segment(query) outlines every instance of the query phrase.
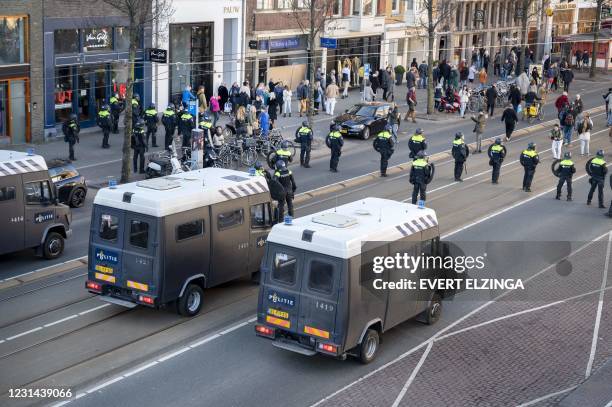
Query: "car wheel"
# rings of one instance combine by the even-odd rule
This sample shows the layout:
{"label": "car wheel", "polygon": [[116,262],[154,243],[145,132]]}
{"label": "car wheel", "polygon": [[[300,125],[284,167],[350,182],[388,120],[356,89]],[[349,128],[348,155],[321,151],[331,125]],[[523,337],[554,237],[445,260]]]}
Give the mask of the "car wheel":
{"label": "car wheel", "polygon": [[439,293],[435,293],[432,297],[426,310],[423,311],[422,318],[418,319],[428,325],[432,325],[436,323],[439,319],[442,311],[442,299]]}
{"label": "car wheel", "polygon": [[73,208],[78,208],[82,206],[83,206],[86,197],[86,193],[85,189],[81,188],[75,188],[71,193],[69,201],[69,205]]}
{"label": "car wheel", "polygon": [[191,317],[197,315],[200,311],[202,306],[203,300],[203,291],[201,287],[195,284],[189,284],[184,292],[182,297],[180,297],[177,303],[177,310],[179,314],[184,316]]}
{"label": "car wheel", "polygon": [[375,359],[377,354],[380,342],[379,334],[376,330],[372,329],[368,329],[362,341],[359,346],[359,358],[362,364],[367,364],[371,362]]}
{"label": "car wheel", "polygon": [[62,254],[64,247],[64,239],[59,233],[55,232],[51,232],[47,234],[47,235],[43,244],[42,252],[44,258],[50,260],[58,258]]}
{"label": "car wheel", "polygon": [[364,140],[368,140],[370,137],[370,129],[369,127],[365,127],[362,134],[362,139]]}

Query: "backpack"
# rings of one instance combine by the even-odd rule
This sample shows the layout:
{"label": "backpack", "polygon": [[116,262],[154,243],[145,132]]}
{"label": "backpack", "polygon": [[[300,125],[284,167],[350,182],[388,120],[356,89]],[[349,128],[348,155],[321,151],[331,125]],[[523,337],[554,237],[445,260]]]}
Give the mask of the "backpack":
{"label": "backpack", "polygon": [[573,126],[574,124],[574,117],[572,113],[568,112],[565,116],[564,121],[564,125],[567,126]]}

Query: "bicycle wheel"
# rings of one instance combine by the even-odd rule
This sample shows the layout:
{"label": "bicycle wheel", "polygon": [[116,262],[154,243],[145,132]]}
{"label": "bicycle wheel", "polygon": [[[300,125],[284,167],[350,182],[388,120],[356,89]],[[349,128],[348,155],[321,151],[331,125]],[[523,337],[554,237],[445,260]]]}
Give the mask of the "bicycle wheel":
{"label": "bicycle wheel", "polygon": [[294,157],[296,153],[296,148],[295,144],[291,141],[287,140],[284,141],[287,141],[288,145],[287,149],[291,152],[291,157]]}
{"label": "bicycle wheel", "polygon": [[469,112],[474,113],[478,111],[478,101],[477,99],[472,97],[472,98],[469,99],[468,105],[467,107]]}
{"label": "bicycle wheel", "polygon": [[542,105],[539,109],[538,116],[539,121],[543,121],[544,119],[544,110]]}
{"label": "bicycle wheel", "polygon": [[254,165],[257,160],[257,152],[253,149],[247,149],[242,153],[241,158],[241,162],[244,166],[251,167]]}

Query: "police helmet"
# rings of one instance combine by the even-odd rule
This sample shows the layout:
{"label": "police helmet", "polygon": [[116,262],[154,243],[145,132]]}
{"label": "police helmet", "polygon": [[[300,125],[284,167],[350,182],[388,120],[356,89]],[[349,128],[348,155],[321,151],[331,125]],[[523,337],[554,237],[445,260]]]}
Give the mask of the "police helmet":
{"label": "police helmet", "polygon": [[463,133],[461,132],[457,132],[455,135],[455,139],[459,139],[463,137]]}
{"label": "police helmet", "polygon": [[341,130],[341,126],[337,124],[336,123],[333,127],[334,132],[335,131],[339,131]]}
{"label": "police helmet", "polygon": [[77,118],[76,114],[75,113],[71,113],[69,117],[70,120],[76,120]]}
{"label": "police helmet", "polygon": [[101,110],[109,110],[109,106],[106,104],[105,104],[101,106]]}
{"label": "police helmet", "polygon": [[281,143],[281,148],[283,149],[287,149],[289,146],[289,144],[287,140],[283,140]]}
{"label": "police helmet", "polygon": [[155,109],[156,107],[155,103],[153,102],[151,102],[149,106],[149,109]]}
{"label": "police helmet", "polygon": [[417,158],[421,159],[425,158],[426,155],[424,151],[422,151],[422,150],[418,152],[416,156]]}
{"label": "police helmet", "polygon": [[604,150],[601,149],[596,152],[596,156],[599,157],[603,158],[604,156]]}
{"label": "police helmet", "polygon": [[175,108],[175,105],[172,103],[170,103],[167,108],[167,109],[172,110],[176,109]]}
{"label": "police helmet", "polygon": [[536,146],[537,145],[533,142],[530,142],[527,147],[530,150],[535,150]]}
{"label": "police helmet", "polygon": [[567,151],[569,152],[565,152],[564,155],[564,159],[570,159],[572,155],[571,156],[571,152]]}
{"label": "police helmet", "polygon": [[304,127],[308,127],[308,120],[307,122],[306,120],[302,122],[302,126]]}
{"label": "police helmet", "polygon": [[263,169],[263,166],[261,162],[260,161],[256,161],[254,165],[254,167],[256,170],[260,170]]}
{"label": "police helmet", "polygon": [[145,123],[143,119],[141,118],[137,120],[136,125],[137,128],[140,128],[144,127]]}
{"label": "police helmet", "polygon": [[501,143],[501,138],[497,137],[495,140],[495,144],[500,145]]}
{"label": "police helmet", "polygon": [[418,128],[415,130],[415,134],[422,134],[423,132],[422,128]]}
{"label": "police helmet", "polygon": [[286,164],[284,160],[277,160],[275,164],[276,169],[279,170],[284,169],[286,166]]}
{"label": "police helmet", "polygon": [[385,126],[385,130],[390,131],[393,129],[392,125],[390,124],[386,124]]}
{"label": "police helmet", "polygon": [[133,99],[140,100],[140,95],[136,93],[133,97],[135,98]]}

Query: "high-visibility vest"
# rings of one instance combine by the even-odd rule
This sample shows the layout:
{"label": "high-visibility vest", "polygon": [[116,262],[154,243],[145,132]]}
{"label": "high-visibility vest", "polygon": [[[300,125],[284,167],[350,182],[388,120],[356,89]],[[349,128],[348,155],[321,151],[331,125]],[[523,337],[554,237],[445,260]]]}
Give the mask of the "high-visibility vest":
{"label": "high-visibility vest", "polygon": [[492,152],[499,152],[503,151],[503,147],[501,145],[495,144],[491,147]]}
{"label": "high-visibility vest", "polygon": [[530,158],[535,158],[533,157],[537,156],[537,152],[534,150],[525,150],[521,153],[524,155]]}
{"label": "high-visibility vest", "polygon": [[425,137],[424,136],[419,134],[416,134],[412,136],[411,139],[413,142],[423,142],[425,141]]}
{"label": "high-visibility vest", "polygon": [[412,164],[413,167],[419,169],[426,167],[428,164],[428,162],[424,159],[419,158],[419,159],[414,160]]}
{"label": "high-visibility vest", "polygon": [[340,138],[342,137],[340,132],[335,131],[330,133],[329,132],[329,137],[332,138]]}
{"label": "high-visibility vest", "polygon": [[157,111],[154,109],[148,109],[145,111],[145,115],[148,116],[155,116],[157,115]]}
{"label": "high-visibility vest", "polygon": [[388,139],[392,137],[391,133],[385,130],[380,132],[377,137],[385,139]]}
{"label": "high-visibility vest", "polygon": [[570,167],[574,165],[573,161],[568,159],[564,159],[559,163],[560,167]]}
{"label": "high-visibility vest", "polygon": [[101,118],[105,118],[110,116],[110,113],[108,111],[104,110],[100,110],[98,113],[98,116]]}
{"label": "high-visibility vest", "polygon": [[453,139],[453,145],[457,145],[459,146],[464,144],[463,140],[459,139],[455,139],[454,141]]}
{"label": "high-visibility vest", "polygon": [[276,151],[276,155],[279,157],[289,157],[291,156],[291,152],[288,150],[280,149]]}

